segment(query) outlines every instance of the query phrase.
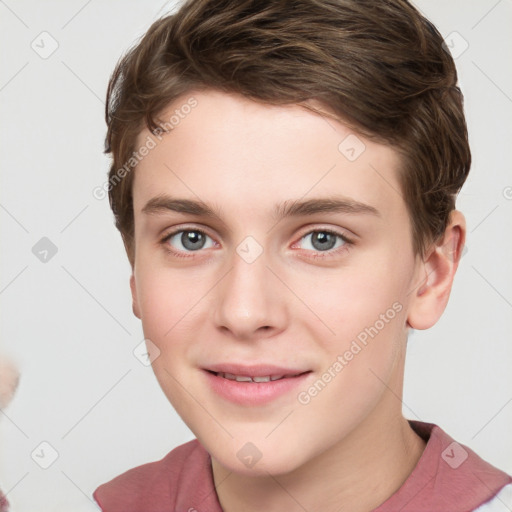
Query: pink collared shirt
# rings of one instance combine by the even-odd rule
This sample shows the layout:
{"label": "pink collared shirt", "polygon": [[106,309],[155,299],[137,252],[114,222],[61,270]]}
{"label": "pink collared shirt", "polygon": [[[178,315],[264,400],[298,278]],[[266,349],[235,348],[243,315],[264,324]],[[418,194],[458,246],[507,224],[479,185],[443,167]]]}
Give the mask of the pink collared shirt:
{"label": "pink collared shirt", "polygon": [[[424,451],[415,468],[400,488],[372,512],[489,512],[500,511],[502,500],[511,500],[506,506],[510,507],[512,503],[512,477],[483,460],[469,448],[456,442],[435,424],[409,420],[410,425],[427,443]],[[97,488],[93,495],[103,512],[223,512],[214,487],[210,455],[196,439],[177,447],[161,460],[133,468]]]}

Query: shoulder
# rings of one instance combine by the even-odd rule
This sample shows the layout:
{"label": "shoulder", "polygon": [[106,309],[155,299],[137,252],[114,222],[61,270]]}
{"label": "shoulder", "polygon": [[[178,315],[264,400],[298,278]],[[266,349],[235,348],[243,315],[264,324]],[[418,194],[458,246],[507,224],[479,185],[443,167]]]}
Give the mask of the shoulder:
{"label": "shoulder", "polygon": [[512,483],[512,477],[483,459],[467,446],[457,442],[437,425],[418,421],[408,420],[411,426],[426,442],[426,447],[416,466],[399,490],[374,512],[389,512],[399,510],[406,506],[408,510],[416,510],[414,512],[451,511],[499,512],[500,508],[477,508],[487,506],[496,506],[500,504],[501,492],[506,496]]}
{"label": "shoulder", "polygon": [[429,441],[431,445],[430,458],[430,474],[434,476],[432,489],[441,506],[450,508],[456,505],[465,510],[478,510],[479,507],[496,500],[500,492],[512,483],[512,477],[503,471],[487,462],[467,446],[456,441],[437,425],[432,425],[431,434]]}
{"label": "shoulder", "polygon": [[127,471],[98,487],[93,494],[94,498],[104,512],[148,512],[174,506],[177,495],[184,480],[194,474],[198,479],[209,468],[209,455],[196,438],[175,448],[162,459],[133,468]]}

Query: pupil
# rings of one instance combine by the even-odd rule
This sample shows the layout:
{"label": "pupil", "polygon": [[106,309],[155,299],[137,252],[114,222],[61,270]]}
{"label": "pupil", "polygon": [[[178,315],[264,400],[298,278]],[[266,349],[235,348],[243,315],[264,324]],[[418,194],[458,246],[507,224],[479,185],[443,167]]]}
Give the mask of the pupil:
{"label": "pupil", "polygon": [[[317,249],[323,250],[327,250],[332,248],[335,244],[335,237],[333,234],[326,232],[318,232],[313,234],[313,244]],[[318,247],[315,246],[315,241],[320,246]]]}
{"label": "pupil", "polygon": [[189,231],[182,234],[181,241],[184,247],[191,250],[201,248],[202,243],[204,243],[204,237],[202,233],[194,231]]}

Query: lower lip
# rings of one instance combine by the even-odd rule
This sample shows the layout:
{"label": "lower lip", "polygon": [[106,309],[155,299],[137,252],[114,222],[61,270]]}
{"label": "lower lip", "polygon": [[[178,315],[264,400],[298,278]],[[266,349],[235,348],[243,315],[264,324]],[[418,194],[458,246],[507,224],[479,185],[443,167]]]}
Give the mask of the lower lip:
{"label": "lower lip", "polygon": [[265,382],[239,382],[235,380],[230,380],[219,376],[206,370],[204,370],[209,383],[214,392],[226,399],[237,404],[251,406],[262,405],[272,401],[294,390],[305,382],[311,372],[304,373],[295,377],[282,378],[278,380]]}

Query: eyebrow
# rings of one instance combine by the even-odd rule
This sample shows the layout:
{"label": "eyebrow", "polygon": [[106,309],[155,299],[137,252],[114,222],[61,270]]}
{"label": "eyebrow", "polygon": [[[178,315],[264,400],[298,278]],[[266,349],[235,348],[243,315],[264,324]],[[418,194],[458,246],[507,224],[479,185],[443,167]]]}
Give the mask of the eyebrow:
{"label": "eyebrow", "polygon": [[[310,216],[321,213],[371,214],[370,215],[380,216],[379,210],[370,205],[347,198],[338,196],[316,198],[305,200],[289,200],[273,206],[272,215],[273,220],[278,221],[288,217]],[[166,195],[159,195],[149,200],[143,208],[142,212],[148,214],[156,214],[168,211],[172,211],[192,215],[199,217],[210,217],[222,222],[220,211],[212,207],[201,201],[197,201],[188,199],[176,198]]]}

